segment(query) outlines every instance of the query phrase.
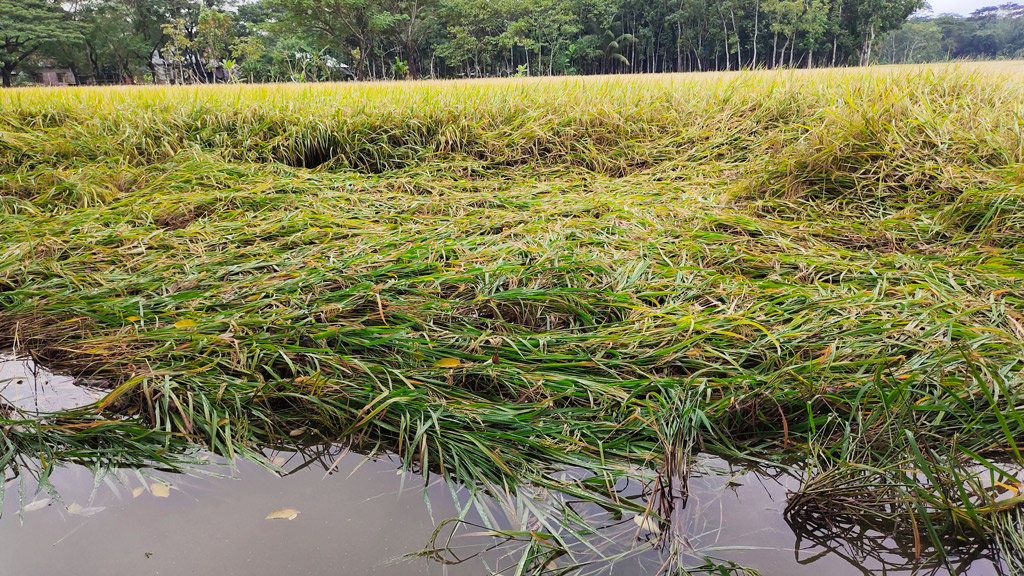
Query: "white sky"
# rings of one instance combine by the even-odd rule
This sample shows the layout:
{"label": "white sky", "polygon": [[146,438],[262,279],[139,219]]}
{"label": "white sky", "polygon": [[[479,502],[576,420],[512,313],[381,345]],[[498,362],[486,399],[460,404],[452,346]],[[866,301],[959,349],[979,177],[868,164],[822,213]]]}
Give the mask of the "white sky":
{"label": "white sky", "polygon": [[988,6],[995,6],[1006,3],[1013,0],[927,0],[931,6],[933,14],[952,13],[967,15],[980,8]]}

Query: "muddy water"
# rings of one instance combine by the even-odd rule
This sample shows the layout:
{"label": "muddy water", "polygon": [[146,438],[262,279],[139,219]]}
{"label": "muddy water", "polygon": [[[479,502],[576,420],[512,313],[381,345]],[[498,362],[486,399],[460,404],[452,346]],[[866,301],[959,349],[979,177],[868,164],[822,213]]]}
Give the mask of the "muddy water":
{"label": "muddy water", "polygon": [[[519,497],[483,497],[471,502],[468,490],[433,480],[424,488],[424,477],[403,471],[390,457],[368,458],[339,446],[322,446],[298,452],[264,452],[285,473],[271,472],[247,460],[228,465],[214,457],[185,475],[149,470],[121,470],[98,476],[83,466],[56,467],[49,478],[53,491],[43,490],[29,472],[13,478],[8,469],[0,527],[0,576],[71,574],[206,574],[250,576],[366,574],[389,575],[430,574],[466,575],[513,574],[524,545],[480,534],[488,528],[547,531],[536,510],[551,502],[568,503],[566,498],[529,488]],[[800,485],[794,472],[770,469],[746,470],[714,457],[701,457],[696,464],[686,500],[676,502],[671,525],[657,528],[631,518],[619,518],[592,504],[570,506],[598,530],[592,540],[599,551],[571,542],[576,561],[599,560],[574,574],[654,575],[674,559],[684,566],[700,566],[708,558],[753,569],[765,575],[943,574],[997,575],[1003,572],[984,550],[961,550],[950,570],[940,564],[914,561],[913,546],[865,529],[823,534],[802,526],[789,526],[783,516],[787,493]],[[6,363],[0,370],[23,380],[15,389],[0,382],[1,396],[24,412],[92,402],[92,392],[68,390],[75,383],[36,371],[29,385],[30,365]],[[442,557],[458,564],[407,555],[424,548],[442,521],[459,515],[471,523],[459,527]],[[643,499],[643,483],[634,480],[614,486],[623,498]],[[265,518],[283,508],[298,511],[293,520]],[[548,568],[568,565],[568,557],[553,558]],[[584,476],[580,470],[556,472],[566,478]],[[657,539],[654,529],[670,532],[673,538]]]}

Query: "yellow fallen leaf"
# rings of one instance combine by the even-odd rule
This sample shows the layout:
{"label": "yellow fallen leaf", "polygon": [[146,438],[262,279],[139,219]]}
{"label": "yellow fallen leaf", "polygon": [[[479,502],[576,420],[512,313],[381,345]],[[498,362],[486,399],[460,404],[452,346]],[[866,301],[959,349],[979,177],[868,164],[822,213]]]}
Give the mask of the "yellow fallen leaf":
{"label": "yellow fallen leaf", "polygon": [[160,483],[154,483],[150,485],[150,490],[153,496],[161,498],[168,498],[170,493],[170,489],[168,485]]}
{"label": "yellow fallen leaf", "polygon": [[143,487],[136,487],[132,492],[132,497],[135,498],[139,497],[145,490]]}
{"label": "yellow fallen leaf", "polygon": [[270,513],[265,519],[269,520],[276,519],[292,520],[296,518],[300,513],[298,510],[287,508]]}
{"label": "yellow fallen leaf", "polygon": [[643,530],[657,534],[661,531],[656,519],[649,515],[639,514],[633,517],[634,523]]}
{"label": "yellow fallen leaf", "polygon": [[68,514],[86,517],[91,516],[103,511],[106,507],[82,507],[79,503],[74,503],[67,507]]}
{"label": "yellow fallen leaf", "polygon": [[222,418],[217,421],[217,426],[222,426],[228,423],[229,422],[229,418]]}
{"label": "yellow fallen leaf", "polygon": [[129,316],[125,318],[126,321],[133,322],[137,322],[141,320],[141,317],[137,316]]}
{"label": "yellow fallen leaf", "polygon": [[460,361],[455,358],[443,358],[437,362],[436,366],[443,368],[454,368],[460,366]]}
{"label": "yellow fallen leaf", "polygon": [[174,325],[175,328],[180,329],[191,327],[197,325],[196,321],[187,319],[185,320],[180,320],[175,322]]}

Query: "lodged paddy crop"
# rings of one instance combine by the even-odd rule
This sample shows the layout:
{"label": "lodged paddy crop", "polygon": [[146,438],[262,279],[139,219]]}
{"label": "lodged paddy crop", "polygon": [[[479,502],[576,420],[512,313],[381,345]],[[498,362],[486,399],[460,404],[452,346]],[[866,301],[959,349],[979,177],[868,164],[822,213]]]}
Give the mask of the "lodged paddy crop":
{"label": "lodged paddy crop", "polygon": [[[1024,87],[1018,64],[728,74],[369,84],[14,90],[0,92],[0,346],[110,391],[97,404],[32,420],[0,404],[0,465],[8,475],[31,469],[42,479],[61,462],[84,462],[99,469],[129,466],[176,467],[193,446],[262,462],[261,446],[342,442],[399,456],[407,468],[493,493],[537,486],[642,518],[636,525],[671,540],[670,520],[696,453],[800,470],[802,485],[788,497],[787,520],[839,533],[858,525],[911,540],[914,557],[946,558],[967,541],[984,541],[1020,570],[1024,400]],[[530,531],[517,573],[555,573],[550,560],[569,546],[547,523]],[[649,470],[643,499],[617,499],[612,485]],[[585,521],[562,507],[550,517],[586,539]],[[557,470],[584,469],[586,479],[566,480]]]}

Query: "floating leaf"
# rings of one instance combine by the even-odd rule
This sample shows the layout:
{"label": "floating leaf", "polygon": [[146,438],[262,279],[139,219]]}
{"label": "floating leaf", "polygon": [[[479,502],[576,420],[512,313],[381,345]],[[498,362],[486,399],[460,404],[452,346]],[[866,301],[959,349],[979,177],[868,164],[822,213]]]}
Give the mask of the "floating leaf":
{"label": "floating leaf", "polygon": [[178,329],[182,329],[198,325],[196,321],[188,319],[184,320],[179,320],[174,323],[174,327]]}
{"label": "floating leaf", "polygon": [[639,514],[633,517],[634,523],[643,530],[657,534],[661,531],[657,521],[655,518],[649,515]]}
{"label": "floating leaf", "polygon": [[283,467],[287,462],[287,460],[283,457],[278,456],[273,458],[272,461],[273,464],[278,467]]}
{"label": "floating leaf", "polygon": [[127,321],[132,322],[136,322],[141,321],[141,317],[137,316],[129,316],[124,319]]}
{"label": "floating leaf", "polygon": [[136,487],[132,492],[133,499],[134,498],[136,498],[142,494],[145,490],[143,487]]}
{"label": "floating leaf", "polygon": [[72,515],[87,517],[95,514],[104,510],[105,507],[83,507],[77,503],[72,503],[67,509],[68,513]]}
{"label": "floating leaf", "polygon": [[438,361],[436,365],[441,368],[454,368],[460,366],[460,361],[455,358],[443,358]]}
{"label": "floating leaf", "polygon": [[287,508],[270,513],[265,519],[269,520],[276,519],[292,520],[296,518],[300,513],[298,510]]}
{"label": "floating leaf", "polygon": [[41,509],[49,505],[51,501],[51,498],[45,498],[36,500],[24,506],[23,511],[26,512],[30,512]]}
{"label": "floating leaf", "polygon": [[150,485],[150,490],[153,496],[161,498],[168,498],[170,493],[170,488],[168,485],[161,483],[154,483]]}

